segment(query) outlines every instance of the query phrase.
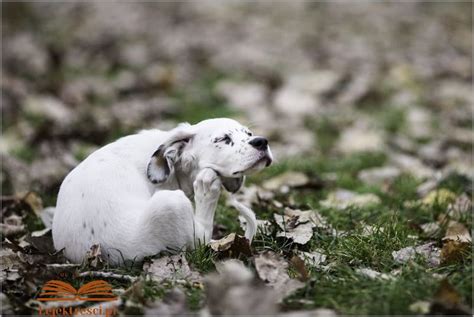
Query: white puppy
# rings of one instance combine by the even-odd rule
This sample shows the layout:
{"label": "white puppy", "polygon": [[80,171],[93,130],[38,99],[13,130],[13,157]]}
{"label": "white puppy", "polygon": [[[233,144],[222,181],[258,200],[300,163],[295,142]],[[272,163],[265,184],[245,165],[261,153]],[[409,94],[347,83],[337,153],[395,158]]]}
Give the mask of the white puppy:
{"label": "white puppy", "polygon": [[[181,124],[171,131],[147,130],[134,135],[124,137],[94,152],[67,175],[60,188],[52,229],[54,244],[57,250],[64,249],[65,255],[74,262],[80,262],[93,244],[100,244],[103,256],[112,264],[121,264],[123,260],[140,260],[145,256],[156,254],[164,250],[192,249],[200,243],[208,243],[212,235],[214,215],[222,184],[229,192],[235,192],[242,186],[245,175],[262,169],[271,163],[272,155],[265,138],[255,136],[245,127],[233,120],[224,118],[205,120],[195,125]],[[251,240],[256,230],[255,217],[249,209],[241,206],[240,211],[250,223],[245,236]],[[194,196],[194,210],[191,201]]]}

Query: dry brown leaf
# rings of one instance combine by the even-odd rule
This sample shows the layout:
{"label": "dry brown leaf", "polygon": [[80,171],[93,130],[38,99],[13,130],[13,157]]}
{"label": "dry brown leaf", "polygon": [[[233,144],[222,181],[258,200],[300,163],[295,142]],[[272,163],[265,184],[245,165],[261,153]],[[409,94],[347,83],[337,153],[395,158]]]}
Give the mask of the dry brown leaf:
{"label": "dry brown leaf", "polygon": [[448,280],[444,279],[441,282],[439,287],[434,296],[434,300],[431,306],[429,314],[432,315],[471,315],[470,309],[462,304],[462,297],[460,293],[450,284]]}
{"label": "dry brown leaf", "polygon": [[43,204],[41,199],[38,194],[37,194],[34,192],[28,192],[28,193],[24,195],[23,200],[31,209],[33,211],[34,211],[38,216],[43,208]]}
{"label": "dry brown leaf", "polygon": [[164,256],[157,259],[153,259],[151,263],[144,264],[144,269],[151,277],[155,281],[160,283],[166,280],[173,281],[186,281],[192,283],[199,283],[203,280],[199,272],[191,270],[191,269],[184,255],[185,254],[176,254],[178,255]]}
{"label": "dry brown leaf", "polygon": [[468,214],[472,209],[472,203],[470,199],[467,194],[463,193],[462,195],[458,196],[454,202],[448,206],[448,215],[451,219],[458,220],[464,215],[470,215]]}
{"label": "dry brown leaf", "polygon": [[303,211],[297,209],[293,209],[286,207],[284,213],[284,215],[274,214],[274,218],[281,230],[281,231],[277,233],[277,237],[284,237],[292,239],[295,243],[302,244],[306,244],[311,238],[313,234],[313,228],[319,227],[320,228],[328,228],[326,220],[317,212],[313,210]]}
{"label": "dry brown leaf", "polygon": [[234,233],[232,233],[227,236],[221,239],[213,241],[209,244],[212,250],[217,251],[220,258],[229,258],[227,257],[235,258],[239,257],[241,254],[248,257],[252,255],[252,251],[248,239],[245,238]]}
{"label": "dry brown leaf", "polygon": [[285,188],[304,186],[309,182],[309,178],[304,174],[300,172],[295,172],[289,171],[270,179],[266,181],[262,184],[263,188],[273,191],[282,190],[284,186]]}
{"label": "dry brown leaf", "polygon": [[470,243],[460,242],[458,241],[448,240],[445,241],[441,250],[441,263],[446,264],[454,263],[458,262],[467,257],[470,252]]}
{"label": "dry brown leaf", "polygon": [[299,280],[303,282],[308,280],[309,278],[309,274],[304,261],[299,257],[300,256],[295,255],[291,258],[291,263],[293,268],[298,272],[299,276]]}
{"label": "dry brown leaf", "polygon": [[449,281],[445,279],[443,280],[442,280],[440,285],[434,296],[435,301],[437,301],[444,304],[448,306],[455,306],[460,304],[461,302],[461,296],[457,290],[448,282]]}
{"label": "dry brown leaf", "polygon": [[302,288],[305,284],[300,281],[290,278],[287,271],[288,269],[288,263],[274,252],[268,251],[263,253],[262,253],[255,257],[255,265],[258,276],[276,291],[280,301],[291,294],[298,289]]}
{"label": "dry brown leaf", "polygon": [[460,261],[464,258],[469,254],[471,245],[472,239],[468,230],[463,224],[455,221],[449,221],[447,228],[446,233],[442,240],[443,240],[443,246],[441,250],[441,262],[444,264],[455,263]]}
{"label": "dry brown leaf", "polygon": [[278,309],[277,304],[277,299],[274,291],[270,288],[260,283],[255,283],[254,274],[240,261],[233,259],[216,263],[217,272],[212,273],[206,276],[205,281],[205,290],[207,297],[207,303],[209,312],[213,315],[275,315]]}
{"label": "dry brown leaf", "polygon": [[102,266],[104,263],[101,252],[101,248],[99,244],[94,244],[94,246],[93,244],[88,252],[87,250],[86,258],[86,262],[92,267],[96,268]]}
{"label": "dry brown leaf", "polygon": [[358,194],[354,192],[347,190],[341,189],[336,190],[336,191],[329,193],[326,199],[320,202],[321,206],[329,208],[344,209],[352,206],[357,207],[362,207],[379,204],[381,202],[380,198],[376,195],[371,193],[363,194]]}
{"label": "dry brown leaf", "polygon": [[472,239],[470,233],[466,227],[461,223],[454,221],[450,221],[448,224],[445,236],[443,237],[443,241],[449,240],[456,241],[463,243],[468,243],[472,242]]}

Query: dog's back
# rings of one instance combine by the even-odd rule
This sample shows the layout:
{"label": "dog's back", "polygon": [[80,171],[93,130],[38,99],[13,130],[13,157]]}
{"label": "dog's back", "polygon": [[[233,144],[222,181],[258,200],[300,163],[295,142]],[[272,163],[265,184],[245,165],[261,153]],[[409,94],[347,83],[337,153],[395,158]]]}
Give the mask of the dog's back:
{"label": "dog's back", "polygon": [[139,212],[143,210],[143,206],[153,193],[154,189],[150,182],[147,182],[145,176],[147,159],[154,151],[166,132],[151,130],[122,138],[94,152],[69,173],[63,182],[59,191],[53,225],[53,240],[57,250],[63,249],[67,257],[76,262],[80,262],[93,244],[100,244],[103,253],[115,253],[107,248],[112,245],[123,253],[127,253],[133,242]]}

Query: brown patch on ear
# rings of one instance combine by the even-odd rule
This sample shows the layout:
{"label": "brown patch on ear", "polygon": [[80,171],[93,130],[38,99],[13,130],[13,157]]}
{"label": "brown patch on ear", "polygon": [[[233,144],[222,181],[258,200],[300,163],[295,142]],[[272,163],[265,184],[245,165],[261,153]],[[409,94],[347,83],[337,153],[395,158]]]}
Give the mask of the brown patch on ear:
{"label": "brown patch on ear", "polygon": [[235,178],[221,177],[222,184],[227,191],[233,193],[237,192],[242,186],[244,182],[244,177],[246,176],[242,176],[238,178]]}

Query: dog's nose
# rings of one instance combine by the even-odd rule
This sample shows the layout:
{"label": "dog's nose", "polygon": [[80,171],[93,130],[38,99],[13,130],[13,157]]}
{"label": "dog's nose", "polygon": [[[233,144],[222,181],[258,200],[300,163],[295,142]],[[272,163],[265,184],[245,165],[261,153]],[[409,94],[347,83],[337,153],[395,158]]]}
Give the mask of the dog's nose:
{"label": "dog's nose", "polygon": [[262,137],[257,137],[255,138],[248,143],[253,146],[255,148],[259,150],[263,151],[267,149],[268,141],[268,140]]}

